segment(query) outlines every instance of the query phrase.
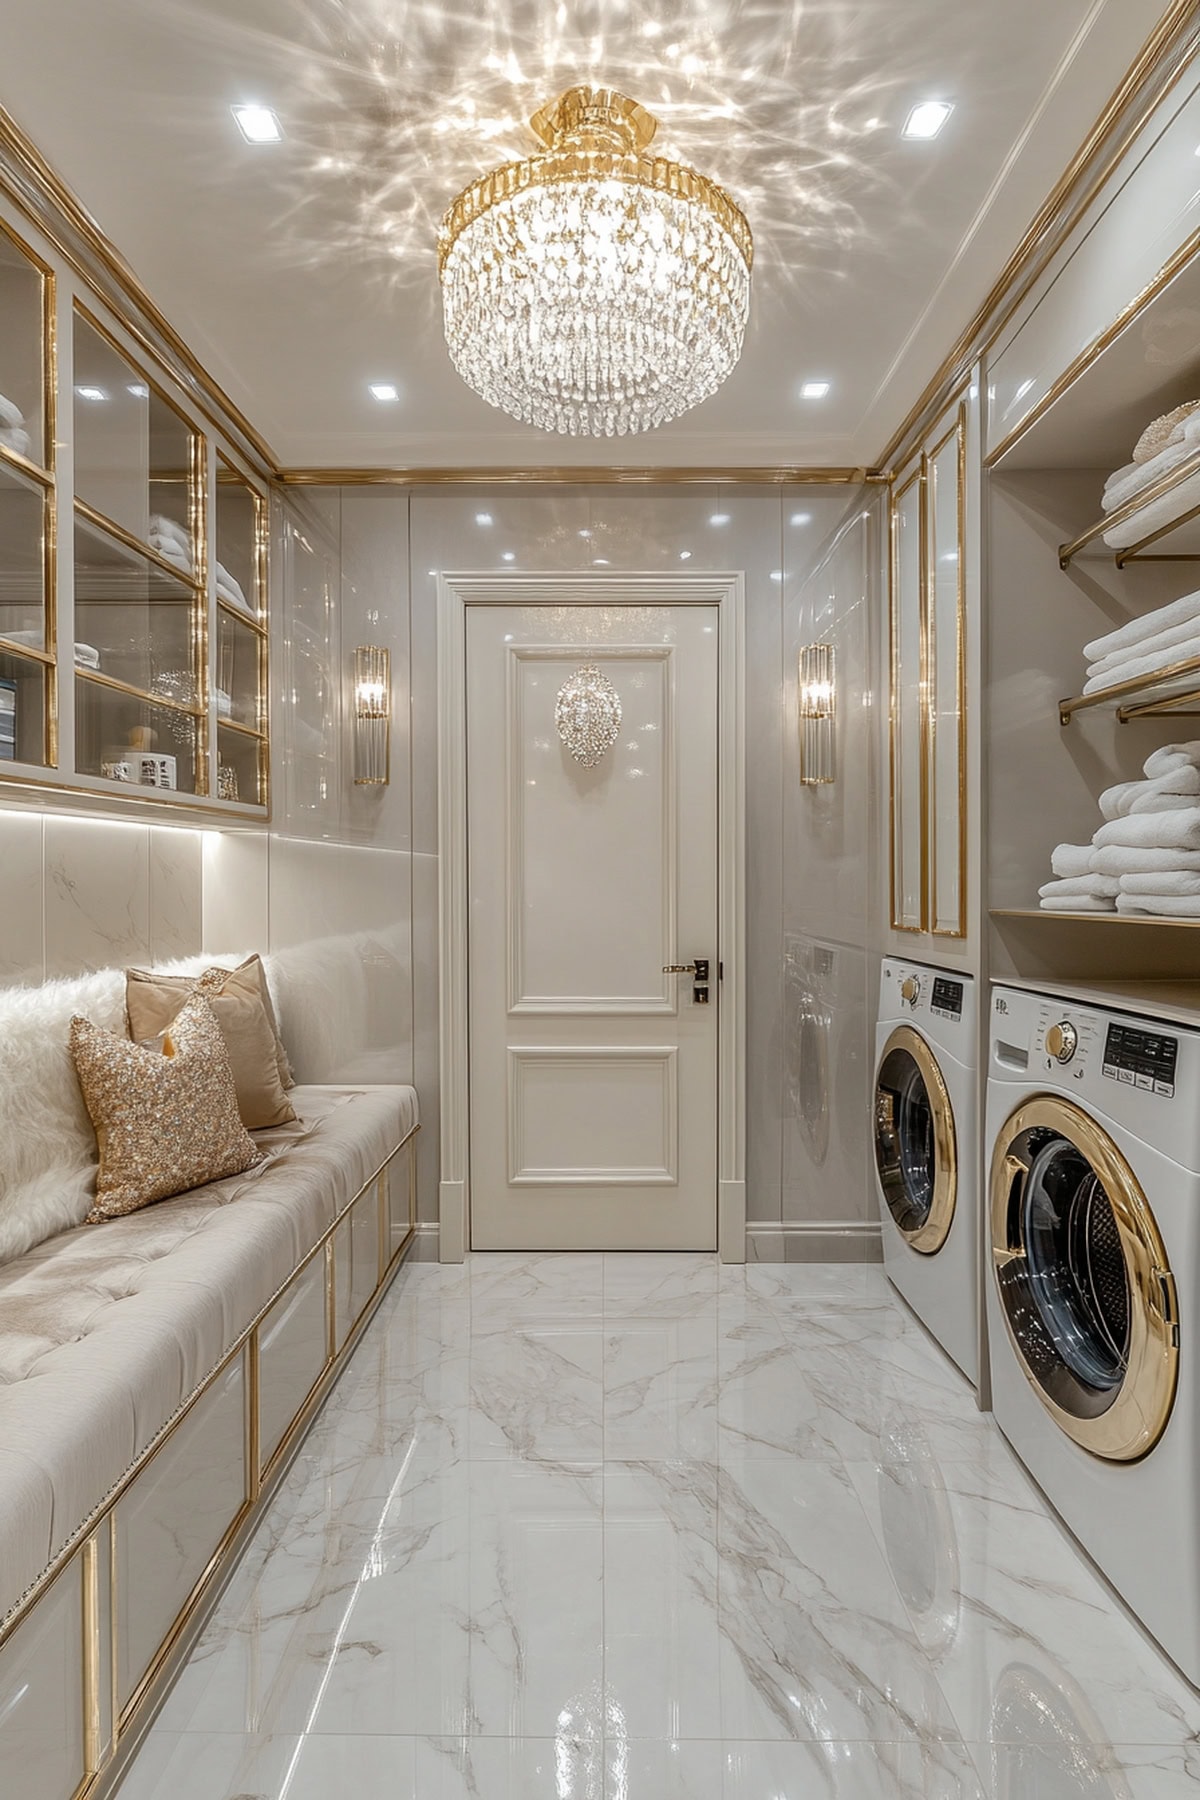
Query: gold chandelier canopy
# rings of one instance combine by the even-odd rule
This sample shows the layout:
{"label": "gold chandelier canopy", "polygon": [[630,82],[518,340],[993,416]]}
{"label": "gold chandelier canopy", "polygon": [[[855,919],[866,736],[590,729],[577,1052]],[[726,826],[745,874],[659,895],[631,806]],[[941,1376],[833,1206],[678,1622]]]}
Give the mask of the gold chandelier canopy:
{"label": "gold chandelier canopy", "polygon": [[542,429],[600,437],[644,430],[678,416],[716,390],[740,356],[748,310],[753,247],[749,224],[731,197],[716,183],[687,166],[647,153],[658,123],[640,104],[612,89],[572,88],[530,121],[545,150],[482,175],[459,195],[444,216],[439,252],[446,332],[452,358],[465,381],[493,405]]}

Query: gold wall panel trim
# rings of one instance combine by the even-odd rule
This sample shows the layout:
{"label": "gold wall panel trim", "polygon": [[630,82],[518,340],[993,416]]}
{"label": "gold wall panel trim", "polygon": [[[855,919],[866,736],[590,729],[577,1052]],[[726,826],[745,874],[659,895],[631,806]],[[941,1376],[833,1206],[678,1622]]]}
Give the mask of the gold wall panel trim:
{"label": "gold wall panel trim", "polygon": [[[956,611],[956,661],[958,866],[959,898],[957,922],[950,928],[940,926],[938,835],[935,822],[930,832],[931,890],[930,932],[932,936],[959,941],[967,936],[968,896],[968,827],[966,647],[967,626],[966,589],[967,516],[966,497],[968,470],[967,448],[968,408],[965,397],[959,400],[955,423],[928,452],[931,469],[948,443],[957,440],[956,469],[957,588]],[[931,759],[934,809],[936,814],[936,742],[938,698],[935,679],[929,681],[926,704],[931,720]],[[935,570],[931,561],[927,575],[932,594],[935,586]]]}
{"label": "gold wall panel trim", "polygon": [[1118,162],[1162,100],[1180,78],[1200,43],[1200,11],[1195,0],[1173,0],[1102,110],[1078,151],[1040,208],[986,296],[878,458],[884,468],[902,463],[945,407],[952,392],[966,379],[981,350],[989,349],[1100,191]]}
{"label": "gold wall panel trim", "polygon": [[86,1777],[92,1777],[101,1765],[100,1630],[98,1536],[94,1531],[83,1544],[80,1555],[82,1605],[83,1713],[84,1768]]}
{"label": "gold wall panel trim", "polygon": [[425,468],[410,466],[391,468],[288,468],[277,471],[276,479],[284,487],[324,486],[391,485],[410,487],[472,485],[656,485],[669,486],[698,484],[741,485],[853,485],[886,480],[880,471],[863,467],[829,467],[796,465],[722,468],[703,466],[658,468],[607,466],[572,467],[568,466]]}
{"label": "gold wall panel trim", "polygon": [[[277,461],[267,442],[168,321],[125,259],[12,116],[0,106],[0,158],[9,160],[50,212],[46,217],[32,205],[28,196],[0,165],[0,187],[64,260],[121,322],[168,378],[176,380],[222,433],[234,429],[266,473],[275,471]],[[169,355],[134,318],[124,313],[127,305],[147,320]],[[61,228],[61,220],[77,238],[96,265],[91,267]],[[97,285],[97,271],[114,284],[116,295],[104,294]],[[189,378],[180,382],[179,370]]]}
{"label": "gold wall panel trim", "polygon": [[899,651],[899,505],[912,487],[918,487],[918,534],[920,631],[919,680],[922,697],[926,691],[926,535],[924,494],[926,479],[925,459],[922,455],[906,479],[892,485],[889,500],[889,535],[890,571],[888,608],[890,685],[888,717],[889,743],[889,923],[892,930],[916,934],[926,930],[928,902],[926,827],[927,809],[927,707],[922,706],[918,723],[920,771],[918,801],[919,808],[920,916],[916,922],[902,920],[899,915],[897,872],[898,831],[897,818],[901,796],[897,750],[899,730],[898,699]]}
{"label": "gold wall panel trim", "polygon": [[[191,819],[197,820],[196,829],[214,829],[222,819],[231,830],[238,820],[258,825],[271,822],[271,807],[244,802],[217,802],[211,798],[175,794],[168,802],[163,800],[163,790],[94,780],[98,785],[84,785],[81,780],[67,781],[38,774],[34,765],[16,765],[18,773],[7,773],[14,765],[0,765],[0,789],[40,804],[51,798],[71,803],[58,810],[102,817],[130,816],[125,808],[156,807],[163,817],[151,821],[187,830]],[[160,696],[149,696],[155,705],[166,704]],[[99,802],[101,810],[96,812],[90,803]],[[83,677],[85,671],[73,671]]]}
{"label": "gold wall panel trim", "polygon": [[17,1605],[0,1624],[0,1649],[9,1639],[78,1552],[83,1543],[113,1510],[160,1450],[169,1441],[207,1391],[235,1361],[272,1308],[314,1259],[325,1252],[337,1229],[359,1199],[376,1182],[382,1170],[406,1149],[410,1150],[422,1126],[418,1122],[393,1149],[321,1235],[289,1275],[223,1354],[222,1358],[156,1434],[91,1515],[83,1521]]}

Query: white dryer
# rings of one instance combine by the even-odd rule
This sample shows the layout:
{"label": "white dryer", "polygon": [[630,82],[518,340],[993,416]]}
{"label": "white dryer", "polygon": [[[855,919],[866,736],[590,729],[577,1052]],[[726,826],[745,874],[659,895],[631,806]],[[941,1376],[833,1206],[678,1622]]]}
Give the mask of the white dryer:
{"label": "white dryer", "polygon": [[882,964],[874,1094],[874,1150],[880,1198],[885,1269],[890,1280],[971,1382],[978,1380],[978,1211],[976,1190],[976,1031],[975,984],[969,976],[887,958]]}
{"label": "white dryer", "polygon": [[1050,994],[997,985],[991,998],[987,1126],[990,1154],[987,1299],[994,1412],[999,1426],[1058,1512],[1134,1612],[1194,1684],[1200,1684],[1200,1370],[1192,1332],[1200,1303],[1200,1029],[1074,998],[1069,989]]}

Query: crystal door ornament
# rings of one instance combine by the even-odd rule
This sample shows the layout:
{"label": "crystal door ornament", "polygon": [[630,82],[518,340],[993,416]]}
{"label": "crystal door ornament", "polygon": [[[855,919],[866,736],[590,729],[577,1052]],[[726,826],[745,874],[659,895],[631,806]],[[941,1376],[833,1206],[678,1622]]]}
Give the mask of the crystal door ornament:
{"label": "crystal door ornament", "polygon": [[585,665],[573,673],[558,692],[554,717],[560,738],[572,756],[584,767],[594,768],[616,741],[622,718],[622,706],[615,687],[595,665]]}

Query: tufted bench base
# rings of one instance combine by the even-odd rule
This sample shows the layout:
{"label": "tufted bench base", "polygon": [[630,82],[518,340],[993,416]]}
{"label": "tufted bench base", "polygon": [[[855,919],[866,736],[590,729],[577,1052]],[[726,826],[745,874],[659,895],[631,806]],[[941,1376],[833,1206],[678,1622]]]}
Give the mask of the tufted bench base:
{"label": "tufted bench base", "polygon": [[112,1223],[66,1233],[0,1270],[0,1739],[0,1763],[24,1793],[60,1800],[107,1785],[122,1738],[134,1741],[164,1690],[188,1636],[227,1573],[273,1485],[408,1247],[413,1232],[416,1101],[411,1088],[295,1090],[303,1126],[261,1135],[272,1157],[266,1167]]}

